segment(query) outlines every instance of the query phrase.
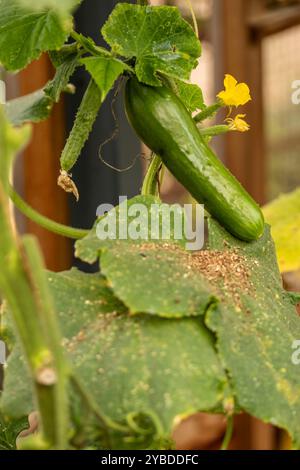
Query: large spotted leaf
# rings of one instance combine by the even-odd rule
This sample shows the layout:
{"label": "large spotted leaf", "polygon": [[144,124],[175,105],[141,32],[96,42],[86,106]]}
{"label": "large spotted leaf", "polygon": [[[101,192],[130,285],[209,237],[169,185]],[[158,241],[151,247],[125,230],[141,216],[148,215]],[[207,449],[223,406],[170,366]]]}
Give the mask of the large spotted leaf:
{"label": "large spotted leaf", "polygon": [[[182,418],[199,410],[208,411],[222,411],[224,400],[228,399],[228,387],[226,377],[214,348],[214,338],[204,325],[200,318],[174,320],[145,315],[131,316],[123,304],[116,299],[102,276],[98,274],[89,275],[74,270],[58,274],[49,273],[49,283],[55,302],[64,338],[63,343],[71,362],[74,372],[104,415],[115,422],[128,425],[140,415],[146,416],[154,423],[152,440],[169,439],[174,427]],[[6,416],[20,417],[35,409],[35,405],[30,380],[18,342],[14,347],[8,361],[5,373],[4,390],[1,401],[1,407]],[[124,447],[128,446],[121,431],[112,446]],[[84,406],[79,414],[85,413]]]}
{"label": "large spotted leaf", "polygon": [[295,307],[295,296],[289,294],[283,290],[275,253],[274,244],[267,229],[263,238],[258,241],[250,244],[239,242],[231,236],[211,219],[209,227],[210,239],[209,244],[210,250],[226,251],[230,249],[235,251],[236,255],[245,257],[250,268],[247,286],[242,284],[236,289],[237,303],[233,297],[221,302],[210,310],[206,318],[206,323],[216,334],[219,353],[224,365],[229,373],[234,391],[240,406],[246,411],[262,420],[288,430],[293,439],[295,447],[300,448],[300,376],[299,361],[295,361],[295,344],[299,344],[300,336],[300,320]]}
{"label": "large spotted leaf", "polygon": [[299,296],[284,292],[277,262],[274,244],[268,226],[260,240],[250,243],[241,242],[230,235],[214,221],[209,219],[209,243],[205,250],[194,254],[186,252],[183,245],[172,239],[164,243],[154,240],[132,241],[126,240],[104,241],[91,234],[77,245],[77,252],[84,259],[99,254],[102,270],[117,296],[129,307],[136,311],[143,306],[143,311],[163,316],[179,316],[203,314],[207,325],[216,335],[220,358],[231,378],[238,406],[261,419],[288,430],[296,445],[300,446],[300,378],[298,361],[293,361],[295,346],[300,339],[300,319],[294,307]]}
{"label": "large spotted leaf", "polygon": [[[175,227],[175,219],[179,227],[183,226],[186,219],[184,211],[179,205],[169,206],[152,197],[138,196],[121,204],[116,211],[112,211],[97,224],[87,237],[76,244],[76,253],[83,261],[94,262],[101,252],[101,271],[107,278],[114,292],[129,308],[132,313],[142,313],[157,314],[164,317],[173,317],[194,316],[204,314],[210,303],[214,301],[214,293],[204,277],[196,267],[196,256],[191,256],[184,248],[186,242],[185,237],[179,238],[180,231],[176,232]],[[154,224],[152,216],[156,207],[160,215],[159,220],[159,226],[161,238],[151,243],[150,239]],[[120,240],[121,227],[127,230],[123,225],[128,222],[128,236],[140,237],[135,240],[129,239]],[[168,231],[172,241],[163,239],[163,227],[166,235]],[[102,234],[110,234],[110,238],[104,239]],[[117,223],[117,231],[114,235],[115,219]],[[140,211],[137,218],[134,208]],[[103,230],[100,234],[100,223]],[[104,232],[105,222],[107,226]],[[118,240],[110,239],[118,237]]]}

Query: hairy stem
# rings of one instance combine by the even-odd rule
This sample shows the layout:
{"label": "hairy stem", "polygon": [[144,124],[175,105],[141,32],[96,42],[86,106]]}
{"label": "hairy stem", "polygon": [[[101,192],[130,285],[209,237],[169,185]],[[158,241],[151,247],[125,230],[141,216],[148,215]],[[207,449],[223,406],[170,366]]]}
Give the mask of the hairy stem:
{"label": "hairy stem", "polygon": [[200,127],[199,131],[202,136],[211,137],[219,135],[224,134],[230,131],[230,129],[228,125],[215,125],[217,126],[213,126],[201,129]]}
{"label": "hairy stem", "polygon": [[3,151],[0,161],[0,284],[1,294],[7,301],[31,374],[37,402],[40,420],[40,443],[46,448],[66,449],[68,432],[68,410],[66,381],[67,381],[67,367],[62,355],[60,334],[50,296],[41,257],[35,241],[30,237],[26,237],[22,240],[15,234],[10,216],[8,192],[9,188],[8,177],[14,155],[26,140],[23,134],[23,129],[12,129],[5,120],[4,114],[0,108],[0,143]]}
{"label": "hairy stem", "polygon": [[[67,430],[64,424],[67,420],[67,410],[63,403],[65,390],[58,392],[58,386],[60,390],[64,383],[60,374],[61,366],[57,361],[45,332],[50,330],[44,315],[47,319],[49,305],[41,293],[44,289],[39,284],[39,280],[43,274],[36,262],[32,262],[33,245],[33,241],[25,240],[24,244],[15,237],[9,219],[8,207],[2,185],[0,185],[0,261],[1,265],[0,278],[0,285],[1,291],[8,303],[30,369],[35,390],[40,418],[40,426],[46,447],[65,449]],[[34,272],[30,271],[34,265]]]}
{"label": "hairy stem", "polygon": [[[66,449],[69,420],[67,387],[69,378],[69,367],[64,357],[61,341],[62,341],[57,319],[49,289],[41,254],[38,247],[35,238],[28,236],[23,238],[24,251],[26,256],[24,262],[27,268],[27,275],[30,280],[36,295],[36,303],[38,308],[34,314],[37,314],[40,325],[40,335],[48,346],[50,353],[50,365],[46,364],[44,371],[41,368],[37,373],[37,385],[39,392],[39,403],[42,408],[43,426],[45,436],[48,441],[53,442],[53,447],[60,449]],[[50,375],[53,374],[52,381]]]}
{"label": "hairy stem", "polygon": [[71,31],[70,35],[76,42],[78,46],[83,48],[83,50],[96,56],[105,56],[110,57],[113,55],[108,50],[89,41],[88,38],[80,34],[79,35],[75,30]]}
{"label": "hairy stem", "polygon": [[54,221],[44,216],[38,212],[26,203],[15,191],[12,186],[9,186],[9,196],[12,201],[19,210],[22,213],[31,220],[47,230],[57,234],[63,236],[73,239],[80,239],[84,237],[88,234],[89,230],[80,229],[67,226]]}
{"label": "hairy stem", "polygon": [[222,106],[223,105],[219,102],[218,102],[214,104],[205,108],[205,109],[194,116],[194,121],[197,123],[203,121],[208,118],[212,117]]}

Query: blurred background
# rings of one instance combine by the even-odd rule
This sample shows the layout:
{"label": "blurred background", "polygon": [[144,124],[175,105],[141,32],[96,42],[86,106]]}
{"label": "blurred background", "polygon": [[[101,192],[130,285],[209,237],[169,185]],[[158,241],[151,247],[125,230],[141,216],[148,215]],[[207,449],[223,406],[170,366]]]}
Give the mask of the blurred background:
{"label": "blurred background", "polygon": [[[198,68],[193,72],[192,81],[202,86],[207,105],[211,103],[222,88],[225,73],[233,74],[240,82],[248,82],[253,99],[244,109],[252,129],[247,134],[231,133],[213,140],[213,144],[219,156],[261,205],[299,185],[300,121],[300,105],[292,104],[293,82],[300,79],[300,0],[192,0],[198,23],[203,50]],[[100,113],[90,138],[72,175],[81,195],[78,203],[58,188],[56,183],[59,170],[59,157],[88,81],[85,71],[79,70],[72,79],[77,91],[74,96],[67,95],[55,108],[50,119],[35,126],[32,142],[18,160],[15,175],[15,185],[29,204],[52,219],[78,227],[89,228],[94,223],[97,206],[103,202],[117,204],[119,195],[133,196],[138,193],[149,156],[127,124],[122,105],[122,89],[116,97],[113,89]],[[273,428],[243,414],[237,418],[232,446],[236,449],[271,449],[285,446],[285,437]],[[18,214],[18,224],[21,231],[34,233],[38,236],[45,256],[47,267],[53,270],[63,270],[79,262],[73,259],[71,242],[41,229]],[[6,75],[7,99],[26,94],[42,87],[53,76],[54,71],[47,57],[43,56],[18,75]],[[223,431],[223,422],[199,415],[178,438],[182,448],[214,447]],[[86,0],[76,13],[76,29],[101,43],[99,31],[117,0]],[[170,202],[185,201],[187,193],[169,174],[162,189],[163,200]],[[119,129],[118,135],[103,148],[103,159],[120,169],[125,168],[139,156],[130,170],[121,172],[111,170],[99,158],[99,147],[115,130],[117,125]],[[165,4],[178,6],[186,20],[192,22],[187,0],[152,0],[152,5]],[[80,266],[91,271],[94,267]],[[224,116],[220,115],[217,119],[221,122]]]}

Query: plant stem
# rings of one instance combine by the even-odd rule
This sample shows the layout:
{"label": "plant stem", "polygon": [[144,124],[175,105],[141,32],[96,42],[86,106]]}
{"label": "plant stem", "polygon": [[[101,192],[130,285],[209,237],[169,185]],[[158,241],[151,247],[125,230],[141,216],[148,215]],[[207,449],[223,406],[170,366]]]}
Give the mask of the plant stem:
{"label": "plant stem", "polygon": [[70,34],[70,35],[74,40],[80,44],[81,44],[80,37],[80,36],[76,31],[72,30]]}
{"label": "plant stem", "polygon": [[162,162],[160,157],[156,155],[154,155],[149,166],[143,182],[143,184],[141,192],[142,195],[149,195],[158,196],[158,184],[159,182],[158,177],[158,173],[162,165]]}
{"label": "plant stem", "polygon": [[288,294],[289,296],[295,304],[296,306],[300,301],[300,293],[296,292],[290,292],[289,290]]}
{"label": "plant stem", "polygon": [[229,126],[227,125],[215,125],[217,126],[212,126],[207,128],[199,129],[199,131],[202,136],[211,137],[226,133],[230,131]]}
{"label": "plant stem", "polygon": [[219,102],[218,102],[214,104],[210,106],[209,106],[194,116],[194,121],[197,123],[202,121],[208,118],[213,116],[222,106],[223,105]]}
{"label": "plant stem", "polygon": [[0,108],[0,141],[3,151],[0,161],[0,289],[7,302],[30,370],[40,417],[40,444],[45,448],[66,449],[68,434],[68,406],[66,382],[67,378],[67,367],[61,352],[61,340],[56,318],[53,309],[41,257],[34,240],[30,236],[21,241],[14,232],[10,215],[8,192],[9,188],[8,177],[13,156],[25,141],[22,129],[14,129],[6,122],[4,114]]}
{"label": "plant stem", "polygon": [[[69,367],[64,357],[61,341],[61,335],[51,297],[40,251],[34,238],[30,236],[26,236],[22,240],[26,257],[24,263],[28,271],[27,275],[30,280],[36,294],[36,301],[38,308],[33,314],[37,315],[41,326],[39,334],[43,337],[51,352],[51,365],[55,378],[52,384],[39,383],[37,387],[40,387],[39,393],[40,405],[43,406],[43,416],[44,434],[46,438],[54,443],[55,448],[66,449],[69,420],[68,411],[68,395],[67,388],[69,377]],[[41,369],[37,373],[41,375]],[[47,365],[49,375],[50,369]]]}
{"label": "plant stem", "polygon": [[[45,335],[45,328],[41,321],[41,317],[48,308],[47,302],[42,299],[36,277],[39,267],[34,267],[34,274],[30,271],[28,266],[34,264],[30,262],[27,254],[33,250],[26,241],[24,245],[15,238],[10,224],[8,207],[2,185],[0,183],[0,240],[1,244],[0,257],[1,268],[0,273],[0,288],[9,305],[10,309],[31,373],[37,401],[40,418],[40,428],[47,448],[66,448],[66,427],[62,425],[62,419],[64,420],[67,412],[63,406],[58,406],[57,394],[58,380],[60,388],[65,382],[61,381],[60,366],[56,361]],[[57,420],[58,415],[61,419]]]}
{"label": "plant stem", "polygon": [[231,440],[233,432],[234,418],[232,415],[227,417],[227,426],[225,435],[220,450],[227,450]]}
{"label": "plant stem", "polygon": [[111,53],[106,49],[103,47],[97,45],[92,42],[90,42],[88,38],[80,34],[78,34],[75,30],[71,31],[70,36],[75,40],[78,45],[82,47],[85,51],[91,53],[92,55],[99,56],[104,56],[111,57]]}
{"label": "plant stem", "polygon": [[63,236],[73,239],[80,239],[86,236],[89,232],[88,230],[80,229],[75,228],[64,225],[54,221],[44,216],[38,212],[26,203],[15,191],[12,186],[9,186],[9,196],[12,201],[19,210],[28,218],[47,230],[57,234]]}

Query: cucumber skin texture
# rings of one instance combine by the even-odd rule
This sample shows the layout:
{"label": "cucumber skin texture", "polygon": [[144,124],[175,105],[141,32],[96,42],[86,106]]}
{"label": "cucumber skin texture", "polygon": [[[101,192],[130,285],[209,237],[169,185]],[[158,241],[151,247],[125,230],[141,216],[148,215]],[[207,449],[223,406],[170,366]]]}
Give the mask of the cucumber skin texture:
{"label": "cucumber skin texture", "polygon": [[71,170],[76,163],[87,140],[92,129],[100,108],[103,101],[101,91],[95,82],[91,79],[82,100],[76,115],[74,123],[71,131],[61,155],[60,160],[61,169],[67,172]]}
{"label": "cucumber skin texture", "polygon": [[125,107],[128,120],[142,141],[155,153],[160,156],[163,162],[169,170],[199,203],[203,203],[210,214],[216,219],[233,235],[241,240],[250,242],[256,240],[263,234],[265,225],[263,215],[260,208],[248,193],[208,146],[199,132],[194,120],[178,97],[169,89],[163,86],[159,87],[153,87],[139,83],[135,78],[130,78],[127,82],[125,92]]}

